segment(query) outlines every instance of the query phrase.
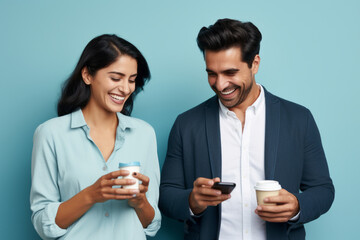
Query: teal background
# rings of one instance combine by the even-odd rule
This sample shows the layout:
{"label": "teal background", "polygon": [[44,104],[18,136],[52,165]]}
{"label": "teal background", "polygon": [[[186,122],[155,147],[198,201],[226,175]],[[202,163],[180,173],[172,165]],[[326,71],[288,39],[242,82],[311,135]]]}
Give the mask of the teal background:
{"label": "teal background", "polygon": [[[105,33],[115,33],[125,38],[137,46],[148,60],[152,73],[152,79],[136,100],[133,115],[150,123],[156,129],[160,166],[164,161],[169,131],[177,115],[205,100],[213,94],[207,82],[203,58],[196,44],[196,37],[200,28],[214,23],[217,19],[226,17],[254,22],[263,34],[260,70],[255,79],[274,94],[306,106],[312,111],[320,130],[336,192],[335,201],[330,211],[317,220],[306,225],[308,239],[353,239],[358,235],[358,222],[360,211],[358,201],[360,197],[358,173],[360,167],[359,150],[360,118],[358,94],[359,90],[360,20],[360,1],[242,1],[238,0],[156,1],[68,1],[34,0],[30,1],[0,0],[0,149],[0,190],[0,239],[39,239],[30,221],[29,199],[31,154],[33,132],[38,125],[48,119],[56,116],[56,107],[61,85],[73,69],[86,43],[95,36]],[[154,240],[182,239],[182,224],[164,217],[161,228]]]}

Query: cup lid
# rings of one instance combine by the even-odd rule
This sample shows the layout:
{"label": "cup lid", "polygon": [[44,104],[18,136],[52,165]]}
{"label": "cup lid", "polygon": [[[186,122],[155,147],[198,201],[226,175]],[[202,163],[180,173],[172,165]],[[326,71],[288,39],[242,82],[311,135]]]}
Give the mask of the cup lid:
{"label": "cup lid", "polygon": [[281,186],[278,181],[270,180],[265,180],[261,181],[258,181],[255,186],[254,185],[255,190],[266,191],[273,191],[280,190],[281,188]]}
{"label": "cup lid", "polygon": [[136,166],[140,166],[140,162],[136,161],[136,162],[123,163],[119,163],[119,168],[127,167]]}

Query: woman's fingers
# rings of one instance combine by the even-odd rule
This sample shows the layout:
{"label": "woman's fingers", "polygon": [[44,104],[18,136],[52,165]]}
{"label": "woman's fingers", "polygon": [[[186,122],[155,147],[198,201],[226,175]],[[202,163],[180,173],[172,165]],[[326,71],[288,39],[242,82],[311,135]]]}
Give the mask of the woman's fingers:
{"label": "woman's fingers", "polygon": [[138,194],[140,191],[137,189],[131,189],[119,188],[115,188],[107,187],[109,188],[104,188],[102,189],[102,193],[105,197],[106,194],[117,195],[131,195]]}
{"label": "woman's fingers", "polygon": [[100,180],[100,186],[103,187],[108,187],[120,185],[122,186],[125,185],[131,185],[135,183],[136,181],[133,179],[106,179],[104,178]]}
{"label": "woman's fingers", "polygon": [[131,173],[129,171],[125,170],[116,170],[118,171],[114,171],[107,174],[102,177],[103,178],[109,180],[111,179],[115,179],[121,176],[127,176]]}
{"label": "woman's fingers", "polygon": [[148,186],[150,181],[149,177],[148,177],[145,175],[138,172],[134,172],[133,175],[134,178],[136,178],[142,182],[142,185],[147,186]]}

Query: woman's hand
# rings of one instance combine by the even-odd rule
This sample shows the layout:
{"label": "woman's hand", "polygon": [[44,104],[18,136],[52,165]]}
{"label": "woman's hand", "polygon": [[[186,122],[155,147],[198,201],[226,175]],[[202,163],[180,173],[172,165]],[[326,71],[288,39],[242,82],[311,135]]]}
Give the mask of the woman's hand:
{"label": "woman's hand", "polygon": [[149,177],[146,176],[140,173],[134,173],[133,176],[141,181],[141,184],[139,184],[139,188],[140,192],[134,196],[135,197],[129,199],[128,202],[129,206],[133,207],[143,227],[146,228],[152,221],[155,215],[155,211],[153,207],[151,206],[146,197],[146,193],[148,190],[149,183],[150,181]]}
{"label": "woman's hand", "polygon": [[88,194],[91,203],[104,202],[111,199],[115,199],[120,200],[133,198],[134,194],[139,194],[139,190],[135,189],[113,188],[115,186],[121,185],[121,186],[134,184],[136,180],[130,179],[117,179],[121,176],[125,176],[129,175],[129,171],[125,170],[119,170],[107,174],[99,178],[94,184],[90,186],[85,190]]}
{"label": "woman's hand", "polygon": [[101,177],[92,185],[86,188],[74,196],[70,199],[60,204],[55,220],[56,224],[61,228],[66,229],[77,220],[97,202],[104,202],[110,199],[129,199],[133,198],[133,195],[139,193],[139,190],[118,188],[113,188],[113,186],[122,185],[130,185],[135,183],[135,180],[131,179],[118,179],[118,177],[123,176],[129,175],[129,172],[125,170],[118,170],[105,175]]}
{"label": "woman's hand", "polygon": [[[145,203],[147,203],[146,192],[148,191],[149,181],[150,181],[149,177],[137,172],[133,172],[133,177],[138,179],[139,181],[139,189],[140,191],[133,197],[128,200],[128,204],[132,207],[136,209],[137,208],[143,208]],[[140,183],[141,181],[141,185]]]}

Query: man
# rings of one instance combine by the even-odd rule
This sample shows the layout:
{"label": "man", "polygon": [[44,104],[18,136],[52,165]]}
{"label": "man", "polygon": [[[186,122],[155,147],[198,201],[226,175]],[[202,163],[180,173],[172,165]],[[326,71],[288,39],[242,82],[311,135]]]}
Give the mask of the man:
{"label": "man", "polygon": [[[159,207],[165,215],[185,222],[185,239],[223,240],[246,239],[258,240],[305,239],[304,224],[317,218],[329,209],[334,199],[334,188],[330,176],[318,129],[309,110],[301,106],[272,95],[262,86],[256,83],[255,78],[260,63],[259,50],[262,36],[256,26],[249,22],[243,22],[224,18],[208,28],[203,27],[198,34],[197,43],[204,55],[209,84],[217,95],[177,117],[170,134],[166,159],[162,171]],[[277,180],[282,186],[279,196],[266,198],[266,202],[276,205],[257,205],[254,187],[256,181],[265,180]],[[222,194],[211,186],[220,180],[224,182],[234,182],[237,186],[231,194]]]}

